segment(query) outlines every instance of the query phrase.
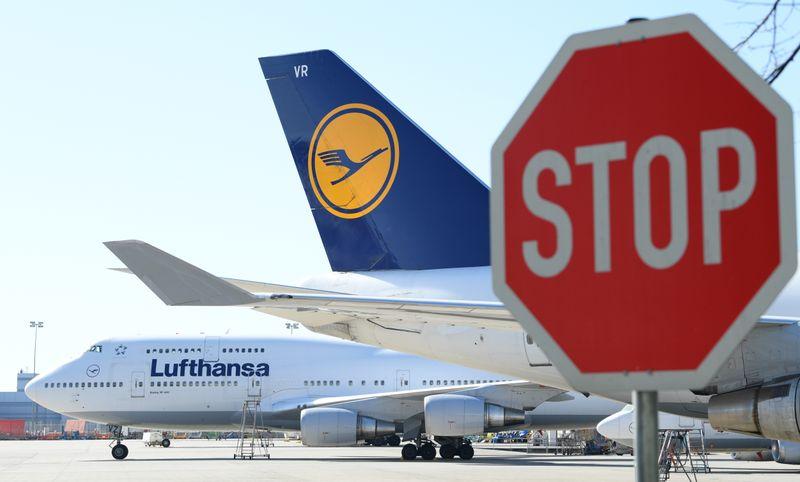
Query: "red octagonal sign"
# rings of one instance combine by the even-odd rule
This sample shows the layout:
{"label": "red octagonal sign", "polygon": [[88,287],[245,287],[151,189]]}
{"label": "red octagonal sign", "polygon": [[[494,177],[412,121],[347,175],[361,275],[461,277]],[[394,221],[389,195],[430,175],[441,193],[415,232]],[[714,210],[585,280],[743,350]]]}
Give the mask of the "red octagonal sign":
{"label": "red octagonal sign", "polygon": [[796,271],[796,253],[791,111],[786,103],[695,16],[686,15],[575,35],[566,42],[496,142],[492,152],[492,260],[495,291],[573,386],[585,390],[696,388],[704,386]]}

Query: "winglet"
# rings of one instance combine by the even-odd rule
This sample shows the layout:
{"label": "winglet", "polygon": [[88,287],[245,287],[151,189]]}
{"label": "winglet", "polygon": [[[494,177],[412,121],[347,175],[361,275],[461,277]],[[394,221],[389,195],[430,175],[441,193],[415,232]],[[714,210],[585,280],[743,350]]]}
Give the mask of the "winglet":
{"label": "winglet", "polygon": [[255,303],[259,298],[244,290],[239,288],[228,282],[167,253],[147,243],[138,240],[107,241],[103,244],[110,250],[167,305],[200,306],[227,306]]}

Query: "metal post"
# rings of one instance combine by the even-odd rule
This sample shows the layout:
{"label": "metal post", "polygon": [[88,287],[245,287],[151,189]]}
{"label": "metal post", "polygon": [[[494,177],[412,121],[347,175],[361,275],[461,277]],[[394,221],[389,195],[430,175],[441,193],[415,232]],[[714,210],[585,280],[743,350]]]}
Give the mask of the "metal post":
{"label": "metal post", "polygon": [[635,473],[637,482],[658,482],[658,418],[657,401],[658,395],[657,391],[633,391],[633,398],[636,417],[635,452]]}
{"label": "metal post", "polygon": [[38,322],[34,321],[30,321],[29,324],[30,327],[35,329],[34,349],[33,356],[34,354],[33,365],[33,373],[36,374],[36,360],[38,337],[38,328],[43,328],[45,323],[40,321]]}
{"label": "metal post", "polygon": [[36,357],[38,338],[38,325],[36,325],[35,328],[35,333],[34,350],[33,371],[34,374],[36,374]]}
{"label": "metal post", "polygon": [[[33,371],[34,377],[36,374],[36,366],[38,335],[38,328],[44,327],[44,322],[29,321],[29,326],[35,329],[34,347],[33,360]],[[35,435],[38,435],[38,404],[34,402],[33,411],[34,409],[33,418],[33,431]]]}

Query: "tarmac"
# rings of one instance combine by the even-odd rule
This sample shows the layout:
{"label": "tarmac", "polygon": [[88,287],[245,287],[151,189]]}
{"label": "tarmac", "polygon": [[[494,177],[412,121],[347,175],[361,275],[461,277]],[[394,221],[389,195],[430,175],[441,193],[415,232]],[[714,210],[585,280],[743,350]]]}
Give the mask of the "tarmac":
{"label": "tarmac", "polygon": [[[276,447],[269,447],[271,459],[234,460],[235,441],[173,440],[170,448],[145,447],[140,439],[125,441],[131,453],[125,461],[112,460],[107,440],[86,441],[0,441],[0,481],[161,481],[278,480],[374,481],[399,480],[513,480],[568,481],[589,480],[593,482],[633,480],[633,458],[629,456],[568,456],[523,453],[476,447],[474,459],[469,461],[436,459],[432,461],[401,461],[398,447],[309,448],[293,443],[278,442]],[[769,462],[734,461],[727,454],[712,454],[710,458],[711,474],[697,474],[697,481],[718,481],[799,480],[800,467]],[[684,474],[672,473],[670,481],[688,480]]]}

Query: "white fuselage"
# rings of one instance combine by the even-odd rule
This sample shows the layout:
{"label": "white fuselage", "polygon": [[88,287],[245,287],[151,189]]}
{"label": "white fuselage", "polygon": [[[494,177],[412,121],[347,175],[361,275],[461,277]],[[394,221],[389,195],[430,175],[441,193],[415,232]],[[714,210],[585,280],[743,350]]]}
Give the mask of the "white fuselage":
{"label": "white fuselage", "polygon": [[[700,436],[702,432],[702,442],[706,449],[739,451],[746,450],[769,450],[772,445],[772,440],[757,436],[716,430],[705,420],[660,412],[658,426],[660,430],[684,431],[692,438],[692,444],[696,449],[700,448]],[[608,439],[633,448],[636,430],[635,411],[632,406],[628,405],[622,410],[606,418],[597,425],[597,431]]]}
{"label": "white fuselage", "polygon": [[[354,341],[428,357],[447,362],[495,372],[568,390],[570,386],[535,343],[526,343],[525,332],[520,331],[452,326],[432,323],[419,325],[416,332],[384,329],[378,324],[351,324],[348,334]],[[481,301],[497,301],[492,288],[490,266],[482,267],[411,271],[333,272],[309,278],[303,283],[303,287],[368,296]],[[713,383],[726,389],[736,389],[761,380],[800,372],[800,326],[795,325],[755,329],[716,376]],[[660,392],[659,401],[662,409],[691,416],[705,416],[708,396],[696,394],[688,390]],[[776,316],[796,316],[800,314],[800,281],[796,275],[766,314]],[[630,393],[600,393],[619,401],[630,402]],[[778,358],[770,346],[782,345]],[[742,351],[750,355],[742,360]],[[613,327],[609,327],[609,334],[613,337]],[[680,356],[679,346],[675,355]]]}
{"label": "white fuselage", "polygon": [[[221,336],[172,336],[155,338],[113,338],[99,342],[76,359],[36,378],[27,385],[26,394],[45,407],[72,417],[103,423],[146,428],[181,429],[235,429],[241,423],[242,403],[250,396],[261,400],[263,419],[267,426],[281,429],[299,429],[299,409],[304,405],[325,398],[496,382],[511,379],[509,377],[335,339],[324,340],[295,337],[276,338]],[[391,403],[384,408],[377,404],[371,408],[371,416],[389,420],[401,420],[410,415],[393,411]],[[598,399],[604,410],[609,410],[609,402]]]}

